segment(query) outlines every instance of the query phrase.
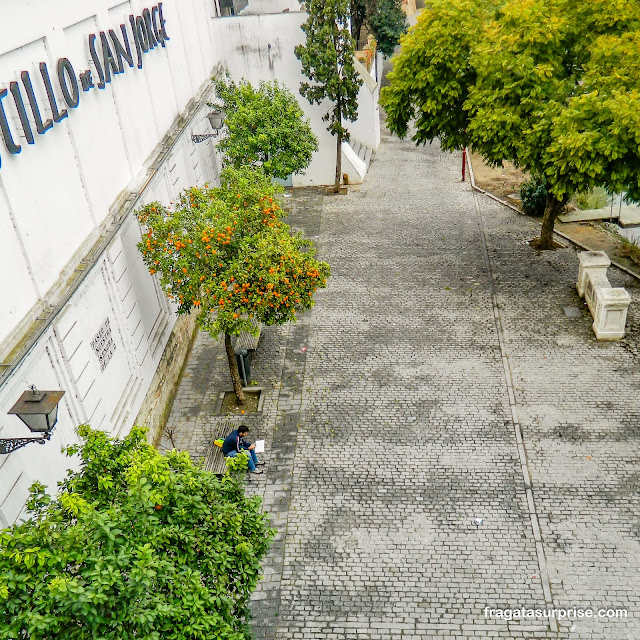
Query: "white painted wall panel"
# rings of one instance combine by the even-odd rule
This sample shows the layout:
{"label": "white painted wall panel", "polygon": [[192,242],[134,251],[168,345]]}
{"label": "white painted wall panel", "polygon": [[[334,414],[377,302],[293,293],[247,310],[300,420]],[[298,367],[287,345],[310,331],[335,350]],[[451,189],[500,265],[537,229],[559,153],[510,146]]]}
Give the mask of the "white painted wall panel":
{"label": "white painted wall panel", "polygon": [[12,222],[6,199],[0,193],[0,237],[2,241],[2,249],[0,253],[0,275],[2,283],[2,300],[0,304],[0,343],[38,300],[38,293],[29,274],[28,265]]}
{"label": "white painted wall panel", "polygon": [[[24,138],[16,136],[14,141],[23,147],[18,155],[10,155],[2,147],[2,185],[12,211],[39,289],[45,293],[54,283],[60,272],[94,227],[88,208],[72,144],[66,129],[69,117],[40,136],[33,129],[35,144],[27,144]],[[38,62],[49,61],[44,40],[40,40],[0,56],[0,77],[6,80],[18,81],[22,70],[30,71],[33,83],[37,86]],[[4,99],[5,110],[12,119],[14,132],[19,130],[16,121],[18,115],[12,100]],[[50,117],[50,112],[43,108],[43,116]],[[65,187],[61,194],[60,185]]]}
{"label": "white painted wall panel", "polygon": [[[126,153],[125,139],[120,124],[120,119],[114,94],[124,74],[120,74],[103,90],[80,91],[80,105],[71,112],[67,125],[75,150],[87,199],[97,227],[108,216],[110,204],[132,177]],[[89,62],[86,43],[89,34],[98,32],[96,20],[91,18],[64,29],[64,55],[74,61],[78,61],[78,69],[89,68]],[[127,71],[131,74],[133,70],[127,67]]]}

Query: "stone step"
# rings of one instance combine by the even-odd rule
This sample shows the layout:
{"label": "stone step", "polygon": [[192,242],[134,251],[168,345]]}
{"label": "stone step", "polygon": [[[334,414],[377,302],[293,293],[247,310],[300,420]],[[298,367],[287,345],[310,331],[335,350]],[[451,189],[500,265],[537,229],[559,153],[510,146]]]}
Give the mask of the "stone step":
{"label": "stone step", "polygon": [[351,139],[350,144],[353,150],[356,154],[365,164],[368,170],[373,154],[373,150],[355,139]]}
{"label": "stone step", "polygon": [[373,154],[373,150],[369,147],[365,147],[366,150],[364,160],[368,171],[371,160]]}

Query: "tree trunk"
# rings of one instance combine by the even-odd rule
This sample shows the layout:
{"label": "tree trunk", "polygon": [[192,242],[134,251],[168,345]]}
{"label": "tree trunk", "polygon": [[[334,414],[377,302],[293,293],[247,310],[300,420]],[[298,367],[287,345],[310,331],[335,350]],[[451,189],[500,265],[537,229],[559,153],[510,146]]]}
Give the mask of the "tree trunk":
{"label": "tree trunk", "polygon": [[545,211],[543,216],[541,234],[535,245],[536,249],[547,250],[551,250],[554,248],[553,235],[553,231],[556,217],[561,213],[563,208],[567,201],[566,196],[559,200],[553,195],[550,192],[547,197],[547,201]]}
{"label": "tree trunk", "polygon": [[244,405],[245,398],[239,373],[237,362],[232,344],[231,343],[231,336],[225,332],[225,348],[227,355],[230,372],[234,389],[237,399],[239,405]]}
{"label": "tree trunk", "polygon": [[356,49],[358,49],[360,38],[361,29],[363,25],[363,20],[353,20],[352,25],[353,23],[353,31],[352,36],[355,41]]}
{"label": "tree trunk", "polygon": [[336,170],[334,188],[334,193],[339,193],[341,181],[341,154],[342,135],[340,131],[337,136],[337,147],[336,166]]}

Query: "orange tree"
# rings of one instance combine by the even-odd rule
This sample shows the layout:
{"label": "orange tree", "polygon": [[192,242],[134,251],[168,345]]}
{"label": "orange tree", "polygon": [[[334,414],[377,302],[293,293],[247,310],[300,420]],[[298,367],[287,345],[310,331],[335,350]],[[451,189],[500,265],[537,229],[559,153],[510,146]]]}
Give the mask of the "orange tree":
{"label": "orange tree", "polygon": [[277,195],[280,190],[260,169],[228,167],[221,175],[221,186],[217,188],[195,187],[185,190],[172,209],[154,201],[135,213],[145,229],[138,247],[150,272],[159,274],[161,288],[178,305],[177,314],[190,313],[194,307],[199,309],[197,324],[216,338],[223,332],[231,376],[238,401],[242,405],[245,398],[230,337],[245,331],[257,333],[254,321],[267,325],[279,325],[296,319],[296,314],[314,305],[313,295],[318,287],[324,288],[330,273],[329,264],[314,259],[315,251],[311,242],[291,233],[289,226],[282,221],[286,214],[278,204]]}

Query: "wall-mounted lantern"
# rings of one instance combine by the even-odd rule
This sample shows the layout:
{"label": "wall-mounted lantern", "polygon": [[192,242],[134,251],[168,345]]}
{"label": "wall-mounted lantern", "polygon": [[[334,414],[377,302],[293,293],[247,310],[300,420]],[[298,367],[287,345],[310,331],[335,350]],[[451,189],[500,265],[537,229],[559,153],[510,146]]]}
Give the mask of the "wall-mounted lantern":
{"label": "wall-mounted lantern", "polygon": [[7,414],[16,415],[24,422],[31,432],[41,434],[40,437],[26,438],[0,439],[0,454],[8,454],[32,442],[43,444],[50,439],[57,422],[58,403],[66,391],[40,391],[33,385],[24,393]]}
{"label": "wall-mounted lantern", "polygon": [[206,116],[214,132],[210,134],[198,134],[192,135],[192,142],[199,143],[213,137],[217,137],[223,128],[224,118],[224,114],[219,111],[212,111]]}

